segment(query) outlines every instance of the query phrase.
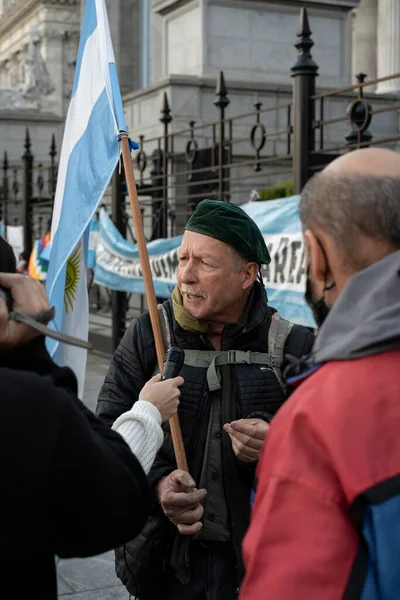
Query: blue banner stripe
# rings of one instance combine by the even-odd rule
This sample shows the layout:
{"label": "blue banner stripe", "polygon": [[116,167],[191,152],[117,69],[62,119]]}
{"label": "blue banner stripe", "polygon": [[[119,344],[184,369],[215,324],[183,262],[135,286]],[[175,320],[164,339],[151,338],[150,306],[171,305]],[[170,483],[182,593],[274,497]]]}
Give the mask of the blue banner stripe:
{"label": "blue banner stripe", "polygon": [[82,59],[87,41],[97,27],[97,17],[95,0],[86,0],[84,15],[76,64],[72,93],[72,97],[74,96],[78,85],[80,75]]}
{"label": "blue banner stripe", "polygon": [[300,196],[293,196],[285,198],[264,202],[265,201],[249,203],[240,206],[256,222],[260,229],[265,235],[270,234],[298,233],[301,229],[298,213],[298,208]]}
{"label": "blue banner stripe", "polygon": [[[129,293],[145,294],[145,290],[144,283],[142,278],[123,278],[119,275],[103,269],[99,264],[96,264],[95,273],[95,279],[94,283],[117,291],[125,291]],[[166,298],[170,297],[175,286],[175,284],[164,282],[154,279],[155,293],[157,297]]]}
{"label": "blue banner stripe", "polygon": [[[109,217],[103,208],[100,213],[100,225],[103,240],[111,251],[122,258],[132,260],[139,259],[139,253],[137,245],[131,244],[123,237]],[[153,240],[147,244],[148,252],[150,256],[154,255],[163,254],[181,245],[182,236],[177,236],[173,238]]]}
{"label": "blue banner stripe", "polygon": [[267,287],[268,300],[269,304],[277,310],[282,317],[290,318],[290,320],[300,325],[315,328],[315,322],[313,318],[312,312],[305,302],[304,294],[298,292],[287,290],[272,289]]}
{"label": "blue banner stripe", "polygon": [[[295,196],[274,201],[250,203],[240,206],[244,211],[252,217],[259,227],[267,242],[271,239],[275,253],[270,267],[263,270],[270,305],[277,309],[282,316],[296,323],[309,327],[315,327],[315,322],[311,311],[305,301],[302,286],[305,282],[304,256],[301,239],[301,226],[298,213],[299,196]],[[116,229],[103,209],[100,215],[100,237],[112,257],[103,254],[96,264],[95,275],[95,282],[111,289],[136,293],[144,293],[144,285],[137,269],[139,258],[137,246],[126,241]],[[151,261],[155,288],[158,296],[168,298],[174,288],[176,273],[167,266],[168,275],[162,275],[171,280],[167,282],[158,279],[158,270],[162,273],[163,265],[168,264],[167,254],[181,245],[182,235],[175,238],[155,240],[147,245]],[[283,242],[283,246],[276,240],[276,236],[283,238],[287,235],[293,235],[295,241]],[[290,287],[297,284],[298,290]]]}

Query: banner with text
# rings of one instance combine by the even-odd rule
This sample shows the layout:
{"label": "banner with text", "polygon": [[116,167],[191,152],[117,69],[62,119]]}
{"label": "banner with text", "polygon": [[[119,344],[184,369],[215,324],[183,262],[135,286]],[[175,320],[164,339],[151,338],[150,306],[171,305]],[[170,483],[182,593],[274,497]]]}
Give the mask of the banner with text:
{"label": "banner with text", "polygon": [[[312,327],[316,327],[310,310],[304,300],[306,276],[304,248],[298,212],[298,195],[288,198],[265,202],[248,203],[241,206],[256,222],[264,236],[272,258],[271,264],[263,267],[262,274],[267,291],[270,305],[275,307],[283,317],[297,323]],[[100,214],[100,228],[96,256],[95,279],[96,284],[115,290],[141,294],[145,292],[137,246],[131,244],[122,237],[104,210]],[[157,297],[169,298],[176,283],[176,274],[178,263],[178,252],[182,236],[172,238],[155,240],[148,244],[149,257]]]}

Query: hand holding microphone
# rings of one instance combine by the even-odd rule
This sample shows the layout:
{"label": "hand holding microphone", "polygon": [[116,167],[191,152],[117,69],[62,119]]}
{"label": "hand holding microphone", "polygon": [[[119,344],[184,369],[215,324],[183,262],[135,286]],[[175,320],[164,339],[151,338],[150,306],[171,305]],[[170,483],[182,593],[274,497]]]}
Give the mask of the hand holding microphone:
{"label": "hand holding microphone", "polygon": [[184,351],[177,347],[172,347],[167,352],[162,375],[159,374],[155,376],[144,386],[139,395],[139,400],[144,400],[149,402],[155,406],[159,411],[163,422],[167,421],[177,412],[181,393],[179,388],[183,385],[184,379],[178,375],[183,365],[184,359]]}

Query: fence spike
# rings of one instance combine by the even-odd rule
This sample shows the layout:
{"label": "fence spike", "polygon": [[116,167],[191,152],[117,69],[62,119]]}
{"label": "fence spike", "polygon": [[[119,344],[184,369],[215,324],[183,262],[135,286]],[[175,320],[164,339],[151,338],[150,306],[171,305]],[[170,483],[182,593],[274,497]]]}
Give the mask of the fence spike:
{"label": "fence spike", "polygon": [[165,125],[171,122],[172,120],[171,111],[168,99],[167,93],[164,91],[162,103],[161,108],[161,113],[160,122],[164,124]]}
{"label": "fence spike", "polygon": [[224,108],[229,105],[230,101],[228,97],[228,90],[226,85],[223,71],[220,71],[217,79],[216,90],[216,98],[214,102],[214,105],[220,108]]}
{"label": "fence spike", "polygon": [[55,138],[55,134],[52,134],[51,144],[50,146],[50,150],[49,154],[52,159],[54,159],[57,154],[56,143]]}
{"label": "fence spike", "polygon": [[297,37],[306,37],[306,38],[311,36],[312,32],[310,28],[308,16],[308,12],[306,7],[302,7],[300,11],[300,17],[298,27],[296,34]]}
{"label": "fence spike", "polygon": [[6,150],[4,153],[3,166],[3,170],[6,172],[8,170],[9,166],[8,159],[8,154]]}
{"label": "fence spike", "polygon": [[307,9],[303,6],[300,11],[300,16],[298,28],[296,34],[298,41],[294,44],[299,53],[295,64],[291,70],[293,74],[299,73],[300,74],[317,74],[318,70],[318,66],[312,58],[311,50],[314,45],[314,42],[311,38],[312,31],[311,31],[309,23]]}
{"label": "fence spike", "polygon": [[31,142],[29,130],[30,129],[26,128],[26,134],[24,147],[25,149],[24,156],[31,156],[31,146],[32,148]]}

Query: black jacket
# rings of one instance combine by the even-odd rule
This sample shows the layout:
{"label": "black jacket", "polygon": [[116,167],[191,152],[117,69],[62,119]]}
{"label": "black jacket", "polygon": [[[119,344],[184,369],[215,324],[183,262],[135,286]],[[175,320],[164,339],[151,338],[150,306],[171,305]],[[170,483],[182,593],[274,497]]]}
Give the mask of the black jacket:
{"label": "black jacket", "polygon": [[[258,365],[237,365],[222,367],[222,416],[221,431],[215,433],[223,438],[223,477],[230,518],[231,534],[239,568],[239,581],[243,574],[241,560],[241,543],[249,522],[250,508],[250,495],[255,466],[241,463],[235,458],[229,437],[222,430],[222,424],[239,418],[262,417],[267,419],[275,414],[285,399],[282,388],[272,370]],[[139,392],[145,383],[153,374],[156,363],[156,356],[149,316],[146,312],[132,322],[113,357],[109,371],[100,394],[96,413],[110,425],[137,400]],[[190,471],[195,481],[199,480],[207,429],[207,423],[212,395],[208,390],[205,370],[184,365],[181,374],[185,380],[182,390],[179,417]],[[226,326],[223,333],[221,350],[233,349],[268,352],[268,331],[274,309],[268,307],[265,289],[256,283],[245,322]],[[150,486],[154,486],[161,478],[176,469],[171,437],[167,423],[165,428],[165,440],[149,475]],[[163,303],[173,324],[174,344],[184,349],[213,349],[206,336],[187,332],[174,320],[171,301]],[[294,326],[286,342],[285,353],[298,357],[310,351],[314,338],[308,330],[299,326]],[[130,592],[135,594],[135,587],[129,585],[129,571],[123,579]],[[117,572],[127,571],[124,564],[119,564],[117,556]]]}
{"label": "black jacket", "polygon": [[1,483],[0,506],[1,531],[0,538],[0,565],[1,597],[8,600],[55,600],[57,596],[54,555],[65,558],[95,555],[111,549],[136,535],[146,520],[149,502],[149,491],[146,477],[140,465],[120,436],[108,428],[76,398],[76,379],[69,369],[60,369],[51,360],[44,347],[43,339],[26,346],[22,351],[0,355],[0,461]]}

